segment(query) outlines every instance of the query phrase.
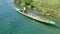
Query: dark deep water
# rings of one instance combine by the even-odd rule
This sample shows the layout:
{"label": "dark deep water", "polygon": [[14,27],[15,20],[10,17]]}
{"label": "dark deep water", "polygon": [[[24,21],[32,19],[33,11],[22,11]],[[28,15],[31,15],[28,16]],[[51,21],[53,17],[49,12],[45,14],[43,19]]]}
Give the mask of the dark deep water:
{"label": "dark deep water", "polygon": [[[13,8],[13,4],[12,0],[0,0],[0,34],[60,34],[60,29],[58,29],[54,27],[41,23],[32,19],[26,17],[20,14]],[[57,20],[58,23],[55,25],[60,26],[60,22],[59,24],[60,21]],[[51,18],[52,20],[54,19],[52,18]]]}

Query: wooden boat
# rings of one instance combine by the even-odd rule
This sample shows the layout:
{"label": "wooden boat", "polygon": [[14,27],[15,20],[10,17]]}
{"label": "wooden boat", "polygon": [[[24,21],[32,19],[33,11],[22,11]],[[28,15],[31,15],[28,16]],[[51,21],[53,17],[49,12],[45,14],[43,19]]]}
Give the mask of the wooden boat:
{"label": "wooden boat", "polygon": [[39,21],[49,24],[53,24],[54,25],[56,23],[52,21],[47,19],[40,16],[38,16],[34,14],[27,12],[28,13],[24,12],[25,8],[23,10],[17,9],[19,8],[14,7],[18,12],[26,16]]}

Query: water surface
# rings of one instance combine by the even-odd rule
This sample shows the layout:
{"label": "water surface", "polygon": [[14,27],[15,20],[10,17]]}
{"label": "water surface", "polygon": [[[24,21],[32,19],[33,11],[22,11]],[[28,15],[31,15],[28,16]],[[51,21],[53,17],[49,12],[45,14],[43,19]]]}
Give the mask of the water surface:
{"label": "water surface", "polygon": [[[13,8],[13,4],[12,0],[0,0],[0,34],[60,34],[60,29],[58,29],[54,27],[47,25],[42,23],[29,18],[20,14]],[[59,22],[60,18],[59,20],[57,19],[55,20],[55,19],[51,17],[47,17],[47,15],[46,18],[50,18],[52,20],[57,21],[56,25],[59,27],[60,25],[59,26],[60,22],[59,24],[60,20]],[[32,12],[33,12],[33,11],[32,10]],[[45,17],[45,16],[44,16],[44,17]]]}

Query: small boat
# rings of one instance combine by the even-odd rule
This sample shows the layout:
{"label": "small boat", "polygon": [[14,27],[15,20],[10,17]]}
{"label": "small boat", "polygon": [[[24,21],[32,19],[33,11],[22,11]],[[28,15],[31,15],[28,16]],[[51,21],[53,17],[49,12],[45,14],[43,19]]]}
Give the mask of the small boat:
{"label": "small boat", "polygon": [[23,10],[17,9],[19,8],[14,7],[18,12],[26,16],[39,21],[42,22],[49,24],[55,25],[55,22],[52,21],[47,19],[40,16],[38,16],[34,14],[27,12],[23,12],[26,11],[25,6]]}

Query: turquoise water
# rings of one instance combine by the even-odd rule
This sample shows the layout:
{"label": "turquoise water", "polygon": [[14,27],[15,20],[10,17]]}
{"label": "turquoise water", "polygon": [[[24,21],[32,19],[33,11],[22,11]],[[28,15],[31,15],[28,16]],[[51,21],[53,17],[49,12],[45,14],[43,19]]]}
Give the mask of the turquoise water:
{"label": "turquoise water", "polygon": [[[53,27],[49,25],[44,24],[42,23],[29,18],[18,13],[13,7],[13,2],[10,0],[0,0],[0,34],[60,34],[60,29]],[[60,26],[59,24],[60,24],[59,22],[60,22],[60,21],[58,21],[56,18],[55,22],[57,20],[57,24],[55,25],[59,26]],[[51,19],[52,20],[53,20],[52,16]],[[49,18],[51,17],[46,17]]]}

